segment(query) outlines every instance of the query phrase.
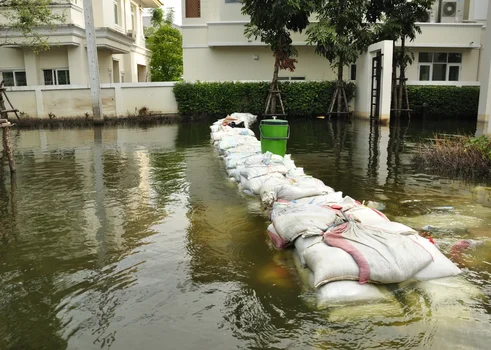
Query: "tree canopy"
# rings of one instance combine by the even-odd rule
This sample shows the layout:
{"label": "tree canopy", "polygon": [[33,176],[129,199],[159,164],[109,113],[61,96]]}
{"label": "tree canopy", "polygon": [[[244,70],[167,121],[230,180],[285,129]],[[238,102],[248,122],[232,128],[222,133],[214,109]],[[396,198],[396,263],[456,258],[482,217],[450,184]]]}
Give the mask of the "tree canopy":
{"label": "tree canopy", "polygon": [[150,73],[152,81],[176,81],[182,78],[183,70],[182,37],[178,29],[172,27],[174,13],[172,9],[165,14],[162,9],[157,8],[152,11],[151,27],[145,29],[145,35],[147,38],[147,47],[152,51],[150,65]]}
{"label": "tree canopy", "polygon": [[275,68],[294,70],[296,61],[293,57],[298,54],[292,42],[290,31],[299,32],[303,31],[309,23],[309,16],[313,8],[313,2],[305,0],[242,0],[242,13],[250,16],[250,21],[246,26],[244,35],[248,38],[259,38],[270,47],[275,58]]}
{"label": "tree canopy", "polygon": [[[6,19],[6,24],[0,24],[0,32],[4,33],[0,41],[0,46],[11,44],[16,44],[24,46],[30,46],[38,50],[46,49],[48,47],[46,39],[37,29],[41,27],[44,28],[53,29],[55,24],[63,23],[65,19],[64,14],[59,14],[53,13],[50,4],[55,4],[62,1],[44,0],[0,0],[0,18],[3,17]],[[18,32],[23,39],[19,39],[19,36],[11,36],[5,35],[5,31]]]}

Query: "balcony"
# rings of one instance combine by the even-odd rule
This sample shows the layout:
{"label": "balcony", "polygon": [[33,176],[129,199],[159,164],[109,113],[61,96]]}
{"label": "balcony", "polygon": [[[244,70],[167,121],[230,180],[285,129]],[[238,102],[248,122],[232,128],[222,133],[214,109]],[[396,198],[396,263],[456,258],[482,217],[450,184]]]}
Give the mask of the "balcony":
{"label": "balcony", "polygon": [[164,4],[163,0],[141,0],[141,6],[145,8],[157,8],[163,6]]}

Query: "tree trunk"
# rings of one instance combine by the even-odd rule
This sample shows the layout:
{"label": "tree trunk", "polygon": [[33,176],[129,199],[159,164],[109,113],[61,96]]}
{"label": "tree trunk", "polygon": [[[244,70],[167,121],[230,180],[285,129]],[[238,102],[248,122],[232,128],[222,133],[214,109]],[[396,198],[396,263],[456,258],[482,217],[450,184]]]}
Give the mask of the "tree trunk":
{"label": "tree trunk", "polygon": [[275,58],[275,61],[274,70],[272,82],[270,86],[270,90],[271,102],[270,108],[271,114],[276,114],[277,100],[278,88],[278,82],[279,66],[279,62],[277,58]]}
{"label": "tree trunk", "polygon": [[402,109],[403,94],[404,92],[403,88],[405,83],[405,36],[401,36],[401,54],[400,69],[399,84],[398,105],[398,109]]}
{"label": "tree trunk", "polygon": [[343,82],[343,60],[341,56],[339,59],[338,68],[337,87],[338,85],[337,94],[337,110],[338,114],[343,111],[342,110],[342,96]]}

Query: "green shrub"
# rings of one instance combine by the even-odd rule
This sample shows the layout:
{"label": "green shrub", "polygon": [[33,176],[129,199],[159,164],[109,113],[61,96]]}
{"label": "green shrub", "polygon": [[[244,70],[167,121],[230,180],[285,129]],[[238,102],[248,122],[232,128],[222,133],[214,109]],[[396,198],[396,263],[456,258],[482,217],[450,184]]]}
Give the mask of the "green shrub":
{"label": "green shrub", "polygon": [[[270,82],[199,82],[195,83],[179,82],[174,87],[174,92],[180,114],[187,115],[198,115],[202,114],[213,115],[222,115],[235,112],[247,112],[260,115],[264,112]],[[306,116],[323,115],[327,113],[334,88],[334,82],[281,82],[280,87],[286,112],[289,116]],[[352,99],[356,86],[352,83],[348,83],[346,91],[348,100]]]}
{"label": "green shrub", "polygon": [[418,114],[425,113],[429,118],[440,117],[462,118],[477,117],[478,112],[479,94],[479,87],[470,86],[466,87],[444,86],[408,86],[408,92],[410,107]]}

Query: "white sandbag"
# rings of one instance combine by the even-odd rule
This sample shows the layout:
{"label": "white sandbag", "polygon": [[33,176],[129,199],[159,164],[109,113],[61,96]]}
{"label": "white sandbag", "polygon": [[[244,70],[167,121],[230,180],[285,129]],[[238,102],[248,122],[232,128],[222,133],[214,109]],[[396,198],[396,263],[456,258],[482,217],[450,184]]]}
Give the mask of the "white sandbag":
{"label": "white sandbag", "polygon": [[388,226],[393,223],[392,231],[387,231],[377,227],[364,225],[351,220],[324,233],[324,240],[329,246],[341,248],[350,254],[359,266],[359,283],[380,283],[385,284],[402,282],[408,280],[432,261],[432,256],[420,245],[409,237],[412,230],[401,224],[389,222],[380,225]]}
{"label": "white sandbag", "polygon": [[327,283],[335,281],[349,280],[358,281],[359,279],[359,268],[354,259],[348,253],[341,249],[329,246],[322,241],[311,245],[304,250],[304,257],[305,263],[312,271],[314,275],[314,286],[317,288]]}
{"label": "white sandbag", "polygon": [[288,171],[287,170],[285,166],[281,164],[272,164],[270,165],[249,167],[245,167],[241,172],[241,175],[247,179],[253,179],[253,178],[262,176],[275,173],[284,174]]}
{"label": "white sandbag", "polygon": [[371,284],[360,284],[356,281],[335,281],[323,285],[316,289],[316,293],[318,298],[318,306],[319,308],[336,306],[340,304],[346,304],[366,302],[372,303],[375,302],[382,301],[391,297],[391,294],[384,287]]}
{"label": "white sandbag", "polygon": [[247,166],[269,165],[272,164],[283,164],[283,157],[274,154],[268,151],[269,152],[267,152],[263,154],[258,154],[245,160],[244,165]]}
{"label": "white sandbag", "polygon": [[455,264],[442,254],[438,248],[432,243],[427,239],[418,235],[414,235],[410,237],[424,248],[432,255],[433,261],[428,265],[417,273],[413,278],[417,280],[422,281],[446,277],[456,276],[462,272]]}
{"label": "white sandbag", "polygon": [[331,193],[324,195],[316,196],[300,198],[298,199],[292,200],[293,203],[302,204],[321,205],[319,206],[326,205],[333,205],[339,203],[342,199],[342,192],[337,192]]}
{"label": "white sandbag", "polygon": [[218,127],[217,126],[217,131],[213,132],[212,131],[211,139],[214,141],[219,141],[223,138],[227,136],[238,135],[255,137],[255,135],[253,131],[249,129],[245,128],[230,128],[230,130],[224,131],[218,131]]}
{"label": "white sandbag", "polygon": [[244,122],[245,129],[246,128],[248,128],[256,121],[257,117],[256,115],[253,115],[249,113],[233,113],[229,116],[236,119],[235,122],[237,124]]}
{"label": "white sandbag", "polygon": [[270,193],[271,189],[281,184],[290,184],[290,182],[287,178],[282,175],[282,177],[280,178],[270,178],[265,181],[264,182],[261,186],[258,193],[259,195],[264,192],[268,193],[269,191]]}
{"label": "white sandbag", "polygon": [[284,157],[284,164],[287,168],[289,172],[290,171],[296,169],[295,163],[294,162],[291,158],[291,156],[290,154],[286,154]]}
{"label": "white sandbag", "polygon": [[302,183],[296,183],[294,184],[281,184],[266,191],[260,192],[261,199],[265,204],[270,205],[274,202],[280,200],[284,200],[291,201],[299,198],[316,196],[335,192],[329,187],[323,187],[315,185],[311,185]]}
{"label": "white sandbag", "polygon": [[261,151],[261,144],[259,141],[255,141],[248,144],[243,144],[236,147],[227,149],[224,153],[227,156],[236,153],[242,153],[240,154],[247,153],[260,153]]}
{"label": "white sandbag", "polygon": [[229,136],[225,136],[219,141],[218,146],[219,150],[223,152],[230,148],[233,148],[239,146],[239,145],[250,144],[257,140],[254,136],[246,135],[227,135]]}
{"label": "white sandbag", "polygon": [[333,223],[337,218],[335,211],[323,207],[307,205],[298,205],[290,204],[284,206],[276,202],[271,213],[271,219],[277,232],[283,239],[288,244],[292,243],[299,235],[310,236],[321,235],[323,231]]}
{"label": "white sandbag", "polygon": [[[303,267],[307,266],[306,264],[304,255],[307,248],[314,244],[322,242],[322,237],[320,236],[315,236],[305,237],[299,236],[294,242],[294,246],[300,263]],[[274,232],[277,234],[275,230]],[[274,224],[273,227],[274,229]]]}
{"label": "white sandbag", "polygon": [[261,187],[265,181],[272,181],[279,182],[285,180],[284,176],[282,174],[278,173],[271,173],[273,174],[269,174],[262,176],[260,176],[249,179],[247,179],[243,176],[241,176],[241,184],[243,188],[249,190],[256,195],[258,195]]}
{"label": "white sandbag", "polygon": [[233,154],[228,155],[230,156],[224,157],[225,166],[228,169],[236,168],[239,165],[243,165],[246,159],[251,156],[258,154],[256,153],[235,153]]}
{"label": "white sandbag", "polygon": [[381,223],[386,223],[390,221],[385,215],[378,211],[364,206],[357,206],[345,212],[347,213],[350,217],[360,222],[365,225],[375,225]]}

